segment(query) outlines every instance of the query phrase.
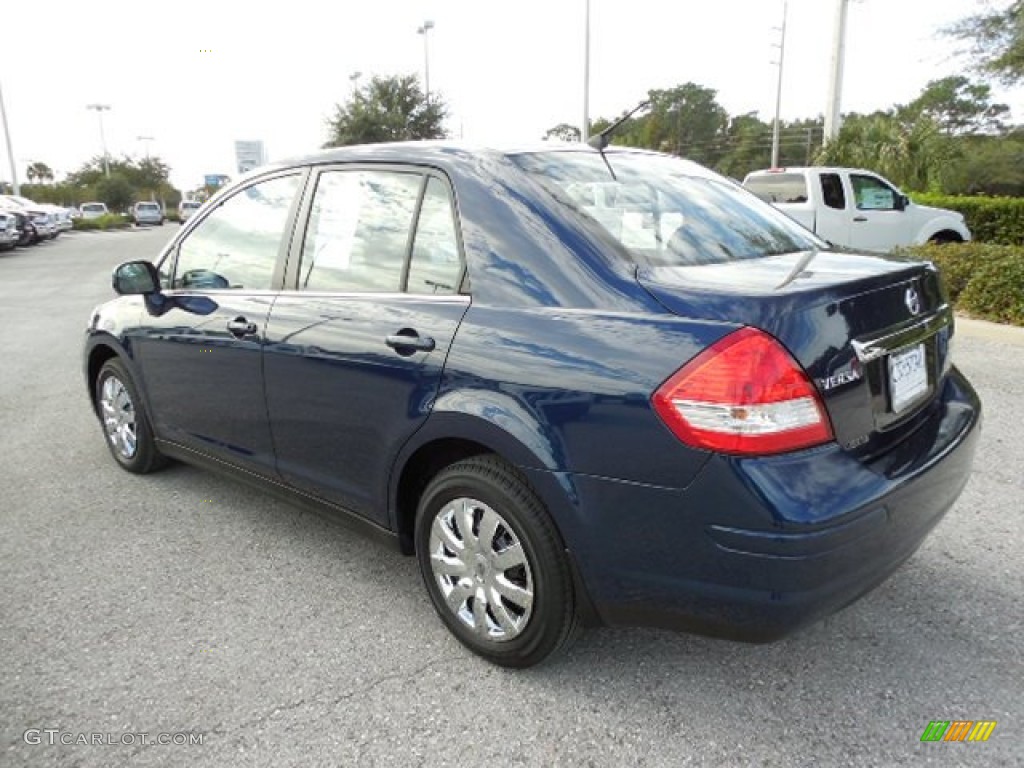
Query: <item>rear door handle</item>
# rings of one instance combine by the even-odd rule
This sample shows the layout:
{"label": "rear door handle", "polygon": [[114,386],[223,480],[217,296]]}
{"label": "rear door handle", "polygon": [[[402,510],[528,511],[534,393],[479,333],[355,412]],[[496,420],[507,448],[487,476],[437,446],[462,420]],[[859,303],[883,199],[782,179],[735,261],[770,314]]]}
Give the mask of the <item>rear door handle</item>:
{"label": "rear door handle", "polygon": [[257,332],[257,327],[255,323],[251,323],[245,317],[237,317],[227,323],[227,330],[233,335],[238,338],[248,335],[255,335]]}
{"label": "rear door handle", "polygon": [[409,329],[403,329],[396,334],[388,335],[385,339],[385,343],[390,347],[396,350],[399,354],[408,355],[416,351],[422,351],[429,352],[434,350],[436,346],[435,340],[431,337],[427,336],[420,336],[415,330]]}

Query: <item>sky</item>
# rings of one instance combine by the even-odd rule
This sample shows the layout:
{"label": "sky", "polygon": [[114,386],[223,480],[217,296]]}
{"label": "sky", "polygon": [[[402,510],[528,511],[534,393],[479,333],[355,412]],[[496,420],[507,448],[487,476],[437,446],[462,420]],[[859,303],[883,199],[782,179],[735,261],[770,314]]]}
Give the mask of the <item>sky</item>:
{"label": "sky", "polygon": [[[450,104],[449,132],[468,141],[499,144],[536,140],[558,122],[582,123],[585,0],[518,0],[514,3],[475,0],[373,0],[366,2],[291,0],[281,3],[177,0],[172,3],[46,1],[47,35],[5,33],[0,51],[0,78],[20,182],[30,161],[46,162],[61,177],[101,153],[99,118],[87,104],[108,104],[102,123],[109,154],[144,157],[147,150],[172,166],[171,183],[186,190],[200,186],[206,173],[235,175],[234,140],[262,140],[272,161],[318,149],[326,139],[325,119],[351,94],[353,72],[368,76],[424,73],[424,39],[416,30],[426,19],[435,22],[429,36],[430,87]],[[717,90],[719,101],[732,115],[755,111],[765,120],[774,116],[777,49],[784,0],[591,0],[590,118],[615,116],[642,100],[648,90],[692,82]],[[981,8],[982,0],[852,0],[842,110],[868,112],[912,100],[929,80],[964,71],[956,44],[937,30]],[[812,117],[824,113],[834,24],[835,0],[789,0],[782,119]],[[1024,121],[1024,89],[995,92]],[[0,152],[0,179],[11,180],[6,152]]]}

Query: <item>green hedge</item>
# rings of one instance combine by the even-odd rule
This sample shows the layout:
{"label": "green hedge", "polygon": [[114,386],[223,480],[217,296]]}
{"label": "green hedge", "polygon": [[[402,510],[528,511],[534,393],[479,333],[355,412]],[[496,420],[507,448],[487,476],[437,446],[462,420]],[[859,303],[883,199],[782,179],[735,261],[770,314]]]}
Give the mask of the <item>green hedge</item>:
{"label": "green hedge", "polygon": [[104,230],[121,228],[125,228],[131,226],[131,219],[126,216],[115,214],[106,214],[90,219],[80,218],[73,220],[73,229],[81,231],[90,230]]}
{"label": "green hedge", "polygon": [[1011,246],[976,243],[919,246],[908,250],[912,256],[934,262],[942,271],[951,299],[958,310],[973,317],[997,322],[1024,325],[1024,246]]}
{"label": "green hedge", "polygon": [[946,196],[926,194],[912,194],[915,203],[958,211],[964,215],[973,238],[976,242],[1008,245],[1024,245],[1024,198],[993,197]]}

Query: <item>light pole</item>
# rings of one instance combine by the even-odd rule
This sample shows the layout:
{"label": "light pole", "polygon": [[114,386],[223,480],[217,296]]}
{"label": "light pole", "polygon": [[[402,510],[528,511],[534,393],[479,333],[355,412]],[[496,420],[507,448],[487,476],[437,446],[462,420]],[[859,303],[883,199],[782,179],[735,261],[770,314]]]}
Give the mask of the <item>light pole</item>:
{"label": "light pole", "polygon": [[585,0],[585,29],[584,62],[583,105],[583,124],[581,130],[581,139],[582,143],[586,143],[589,137],[589,91],[590,69],[590,0]]}
{"label": "light pole", "polygon": [[831,74],[824,126],[824,139],[826,143],[837,137],[839,133],[841,117],[841,101],[846,39],[846,34],[849,0],[836,0],[836,11],[834,37],[831,65]]}
{"label": "light pole", "polygon": [[[148,167],[150,158],[150,151],[149,144],[156,139],[150,136],[137,136],[137,141],[145,142],[146,163]],[[151,189],[151,201],[155,201],[155,190]]]}
{"label": "light pole", "polygon": [[103,126],[103,122],[102,113],[111,109],[110,105],[100,104],[89,104],[86,108],[90,110],[95,110],[98,114],[104,169],[105,175],[109,177],[109,172],[108,157]]}
{"label": "light pole", "polygon": [[354,71],[349,77],[349,79],[352,84],[352,98],[354,99],[358,90],[358,79],[362,77],[362,72],[358,71]]}
{"label": "light pole", "polygon": [[775,114],[773,130],[771,167],[776,169],[779,165],[780,143],[780,120],[783,82],[783,76],[788,8],[788,0],[783,0],[783,18],[779,46],[778,75]]}
{"label": "light pole", "polygon": [[7,152],[12,176],[12,190],[14,195],[20,195],[20,189],[17,177],[17,171],[14,159],[12,144],[2,92],[2,88],[0,88],[0,118],[2,118],[2,122],[5,135]]}
{"label": "light pole", "polygon": [[146,159],[147,163],[150,159],[150,150],[149,146],[151,142],[155,140],[154,137],[148,136],[137,136],[137,141],[145,142],[145,147]]}
{"label": "light pole", "polygon": [[417,33],[423,36],[424,44],[424,60],[425,64],[424,68],[425,80],[424,78],[425,92],[425,100],[429,103],[430,92],[429,71],[429,46],[428,41],[429,35],[429,31],[434,28],[434,22],[430,20],[425,20],[423,24],[417,29]]}

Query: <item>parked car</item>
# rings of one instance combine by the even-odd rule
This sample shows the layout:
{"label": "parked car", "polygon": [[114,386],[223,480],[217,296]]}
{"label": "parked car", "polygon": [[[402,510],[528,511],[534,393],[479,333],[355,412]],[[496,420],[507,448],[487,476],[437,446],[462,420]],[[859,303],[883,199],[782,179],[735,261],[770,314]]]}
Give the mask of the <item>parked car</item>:
{"label": "parked car", "polygon": [[938,272],[928,263],[839,252],[768,204],[694,163],[645,151],[540,145],[507,151],[469,149],[457,144],[418,142],[336,149],[265,169],[224,189],[150,261],[128,261],[113,272],[114,299],[91,313],[83,359],[87,390],[112,458],[128,472],[147,473],[173,458],[226,472],[306,507],[327,512],[417,558],[428,594],[445,626],[469,649],[500,665],[528,667],[567,645],[582,623],[650,624],[764,642],[840,609],[881,582],[913,553],[958,497],[969,476],[982,405],[952,361],[953,314]]}
{"label": "parked car", "polygon": [[37,244],[41,238],[33,222],[30,214],[20,209],[12,208],[8,208],[4,209],[0,206],[4,213],[12,215],[15,220],[15,227],[18,235],[17,246],[24,247]]}
{"label": "parked car", "polygon": [[146,224],[163,226],[165,218],[163,211],[159,203],[153,202],[138,202],[133,206],[131,215],[133,221],[138,227]]}
{"label": "parked car", "polygon": [[0,206],[8,210],[18,210],[23,212],[31,219],[35,233],[34,242],[56,238],[59,232],[56,220],[49,210],[52,206],[37,203],[24,197],[12,195],[2,195],[0,199]]}
{"label": "parked car", "polygon": [[972,239],[962,214],[952,211],[915,204],[892,183],[872,171],[844,168],[810,167],[806,168],[785,168],[757,171],[746,175],[744,186],[832,244],[866,251],[887,252],[901,246],[918,245],[930,242],[962,242]]}
{"label": "parked car", "polygon": [[82,219],[91,219],[100,217],[109,214],[107,207],[104,203],[98,202],[91,202],[87,203],[83,203],[79,208]]}
{"label": "parked car", "polygon": [[184,224],[191,216],[197,212],[202,205],[202,202],[191,200],[183,200],[179,203],[178,210],[179,220],[181,224]]}
{"label": "parked car", "polygon": [[0,251],[10,250],[16,247],[19,241],[21,236],[16,215],[12,212],[0,210]]}

